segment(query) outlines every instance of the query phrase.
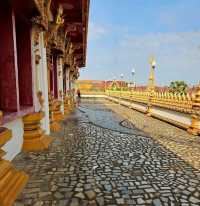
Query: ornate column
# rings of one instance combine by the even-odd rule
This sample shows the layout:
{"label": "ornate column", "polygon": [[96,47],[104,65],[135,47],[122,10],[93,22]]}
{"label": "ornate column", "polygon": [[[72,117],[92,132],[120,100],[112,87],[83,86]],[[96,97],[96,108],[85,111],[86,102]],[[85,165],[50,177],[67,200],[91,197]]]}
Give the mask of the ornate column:
{"label": "ornate column", "polygon": [[191,101],[193,102],[192,105],[193,114],[191,116],[191,125],[188,129],[188,132],[191,134],[196,135],[200,134],[200,83],[197,88],[196,95],[195,93],[195,98]]}
{"label": "ornate column", "polygon": [[61,105],[61,111],[63,115],[64,113],[64,108],[63,104],[64,106],[63,97],[63,55],[59,55],[57,59],[57,62],[58,66],[57,64],[58,71],[57,69],[58,81],[58,100],[60,101]]}
{"label": "ornate column", "polygon": [[[12,131],[4,127],[0,127],[0,205],[3,206],[9,206],[13,205],[14,202],[18,195],[19,195],[26,184],[29,178],[27,174],[22,171],[19,171],[14,168],[10,161],[4,160],[3,157],[5,153],[1,148],[7,141],[11,139],[12,135]],[[2,117],[3,115],[1,111],[0,112],[0,126],[2,123]]]}
{"label": "ornate column", "polygon": [[47,72],[48,86],[48,91],[50,94],[51,90],[51,86],[50,83],[51,85],[51,81],[50,78],[51,80],[50,74],[52,69],[51,56],[51,51],[49,47],[46,47],[46,51],[47,65]]}
{"label": "ornate column", "polygon": [[41,124],[41,120],[45,117],[44,106],[44,100],[41,86],[42,82],[40,80],[39,82],[40,76],[40,60],[41,58],[39,48],[40,43],[39,39],[40,33],[41,31],[36,29],[34,32],[34,43],[33,41],[34,47],[34,53],[33,58],[35,61],[35,65],[34,63],[33,67],[35,70],[35,93],[37,101],[35,102],[36,106],[36,111],[23,117],[24,129],[24,138],[23,145],[22,149],[25,151],[40,151],[48,148],[50,144],[53,140],[53,138],[45,134],[45,131],[42,129]]}
{"label": "ornate column", "polygon": [[54,89],[54,85],[51,85],[55,83],[54,80],[53,74],[52,57],[51,48],[49,44],[47,47],[47,63],[48,75],[48,90],[49,94],[48,95],[49,107],[49,111],[50,127],[50,131],[55,132],[57,132],[61,130],[61,127],[59,123],[58,122],[57,118],[55,118],[55,117],[57,113],[60,109],[60,105],[56,103],[56,99],[54,97],[52,89]]}
{"label": "ornate column", "polygon": [[151,65],[149,79],[147,90],[148,92],[148,99],[147,110],[146,112],[147,116],[151,116],[152,110],[152,105],[151,101],[153,96],[154,96],[155,88],[155,67],[156,63],[154,58],[151,58],[150,61],[150,67]]}

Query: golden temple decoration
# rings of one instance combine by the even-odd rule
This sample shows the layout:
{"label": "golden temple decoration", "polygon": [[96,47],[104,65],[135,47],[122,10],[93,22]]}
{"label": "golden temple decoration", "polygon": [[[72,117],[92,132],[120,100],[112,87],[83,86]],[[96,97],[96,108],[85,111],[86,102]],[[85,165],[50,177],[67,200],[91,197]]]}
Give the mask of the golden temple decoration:
{"label": "golden temple decoration", "polygon": [[124,99],[131,100],[135,102],[141,103],[147,106],[147,113],[150,117],[151,115],[151,110],[153,106],[158,107],[165,108],[174,111],[191,115],[191,125],[188,129],[188,132],[194,135],[196,135],[200,134],[200,85],[199,85],[195,94],[193,98],[191,94],[176,94],[169,92],[161,92],[151,91],[149,92],[148,90],[144,91],[121,91],[123,92],[115,91],[109,91],[105,92],[110,96],[119,98],[120,97]]}
{"label": "golden temple decoration", "polygon": [[56,38],[58,29],[60,29],[58,28],[64,24],[63,11],[63,9],[61,5],[59,5],[59,8],[58,8],[56,17],[54,22],[53,22],[49,25],[49,29],[47,33],[46,31],[45,38],[45,44],[47,47],[48,41],[52,39],[52,40]]}
{"label": "golden temple decoration", "polygon": [[34,36],[34,46],[40,45],[39,44],[39,40],[40,36],[39,31],[35,31]]}
{"label": "golden temple decoration", "polygon": [[37,5],[38,10],[40,14],[37,16],[35,16],[31,18],[31,23],[32,21],[33,25],[37,25],[38,26],[43,30],[47,30],[48,28],[48,19],[49,21],[48,12],[48,2],[46,6],[45,4],[45,1],[47,0],[34,0],[36,5]]}
{"label": "golden temple decoration", "polygon": [[42,91],[38,91],[37,94],[38,99],[41,107],[40,110],[41,111],[43,111],[44,107],[44,100],[43,96]]}
{"label": "golden temple decoration", "polygon": [[63,94],[62,90],[59,90],[59,96],[62,100]]}
{"label": "golden temple decoration", "polygon": [[57,25],[62,25],[64,23],[63,12],[63,7],[60,5],[59,5],[57,14],[55,22]]}
{"label": "golden temple decoration", "polygon": [[[4,127],[0,127],[0,205],[3,206],[12,206],[14,202],[17,197],[21,192],[26,184],[28,180],[28,175],[22,171],[19,171],[14,168],[10,161],[4,160],[3,157],[6,153],[2,150],[2,146],[6,144],[8,140],[10,140],[12,136],[12,131]],[[0,118],[2,118],[2,113],[0,110]],[[0,119],[0,124],[1,126],[2,122]]]}
{"label": "golden temple decoration", "polygon": [[36,49],[35,52],[35,62],[37,66],[40,62],[41,57],[39,51],[39,49]]}
{"label": "golden temple decoration", "polygon": [[69,98],[65,93],[64,98],[64,115],[66,115],[70,114],[70,107],[69,102]]}
{"label": "golden temple decoration", "polygon": [[200,83],[197,88],[197,91],[196,91],[194,99],[192,101],[192,107],[193,111],[191,117],[192,121],[191,119],[191,126],[188,128],[188,132],[194,135],[196,135],[200,134]]}
{"label": "golden temple decoration", "polygon": [[53,140],[53,138],[45,134],[41,127],[41,120],[44,118],[45,114],[42,110],[43,110],[44,104],[44,99],[41,91],[38,91],[37,96],[41,107],[39,112],[35,112],[31,114],[29,114],[23,117],[24,129],[24,135],[23,148],[22,146],[23,151],[41,151],[47,149],[49,149],[48,148]]}
{"label": "golden temple decoration", "polygon": [[71,94],[70,95],[70,91],[67,91],[67,92],[64,97],[64,114],[67,115],[69,114],[73,111],[74,107]]}
{"label": "golden temple decoration", "polygon": [[47,0],[47,4],[46,8],[48,20],[50,20],[51,14],[51,8],[50,10],[52,0]]}
{"label": "golden temple decoration", "polygon": [[61,130],[62,129],[60,124],[58,123],[63,120],[64,120],[64,116],[61,111],[61,106],[62,102],[58,100],[54,99],[53,95],[51,94],[49,94],[49,108],[50,124],[50,130],[53,132],[57,132]]}
{"label": "golden temple decoration", "polygon": [[23,151],[41,151],[47,149],[50,145],[50,144],[53,140],[53,138],[47,135],[44,134],[46,133],[42,130],[40,121],[44,118],[45,115],[44,112],[40,111],[41,112],[37,112],[30,114],[29,114],[23,117],[24,129],[24,135],[23,148],[22,146]]}

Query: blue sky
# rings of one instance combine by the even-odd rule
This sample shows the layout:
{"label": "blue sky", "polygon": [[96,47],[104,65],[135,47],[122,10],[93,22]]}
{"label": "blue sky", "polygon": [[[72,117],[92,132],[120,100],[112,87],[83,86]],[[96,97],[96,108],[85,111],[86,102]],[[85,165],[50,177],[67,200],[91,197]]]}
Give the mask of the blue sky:
{"label": "blue sky", "polygon": [[87,66],[81,70],[80,79],[111,80],[115,77],[119,79],[122,72],[125,80],[131,80],[131,70],[134,68],[136,72],[136,80],[137,84],[146,84],[148,80],[149,69],[149,57],[154,56],[157,62],[156,75],[156,83],[159,85],[166,85],[173,80],[184,80],[189,84],[197,84],[200,80],[200,14],[199,10],[200,6],[200,0],[91,0],[90,10],[88,40],[87,57]]}

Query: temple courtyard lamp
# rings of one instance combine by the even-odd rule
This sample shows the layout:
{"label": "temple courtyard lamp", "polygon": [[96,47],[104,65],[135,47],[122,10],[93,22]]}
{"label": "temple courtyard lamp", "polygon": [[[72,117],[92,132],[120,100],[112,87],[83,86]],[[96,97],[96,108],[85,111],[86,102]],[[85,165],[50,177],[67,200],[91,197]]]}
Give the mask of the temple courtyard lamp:
{"label": "temple courtyard lamp", "polygon": [[135,77],[135,70],[134,68],[131,72],[132,76],[132,84],[135,89],[136,84]]}
{"label": "temple courtyard lamp", "polygon": [[151,110],[152,108],[151,101],[155,91],[155,74],[156,62],[154,58],[151,58],[150,61],[150,72],[148,86],[147,90],[148,92],[148,99],[147,114],[149,116],[151,116]]}

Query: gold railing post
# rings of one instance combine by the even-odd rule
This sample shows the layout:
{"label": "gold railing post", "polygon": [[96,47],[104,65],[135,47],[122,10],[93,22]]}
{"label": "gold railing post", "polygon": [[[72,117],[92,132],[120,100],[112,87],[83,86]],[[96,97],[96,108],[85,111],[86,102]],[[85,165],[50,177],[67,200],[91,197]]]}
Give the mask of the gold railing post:
{"label": "gold railing post", "polygon": [[196,91],[194,99],[192,99],[192,110],[191,121],[191,125],[188,129],[187,131],[191,134],[196,135],[200,134],[200,83],[197,88],[197,91]]}

